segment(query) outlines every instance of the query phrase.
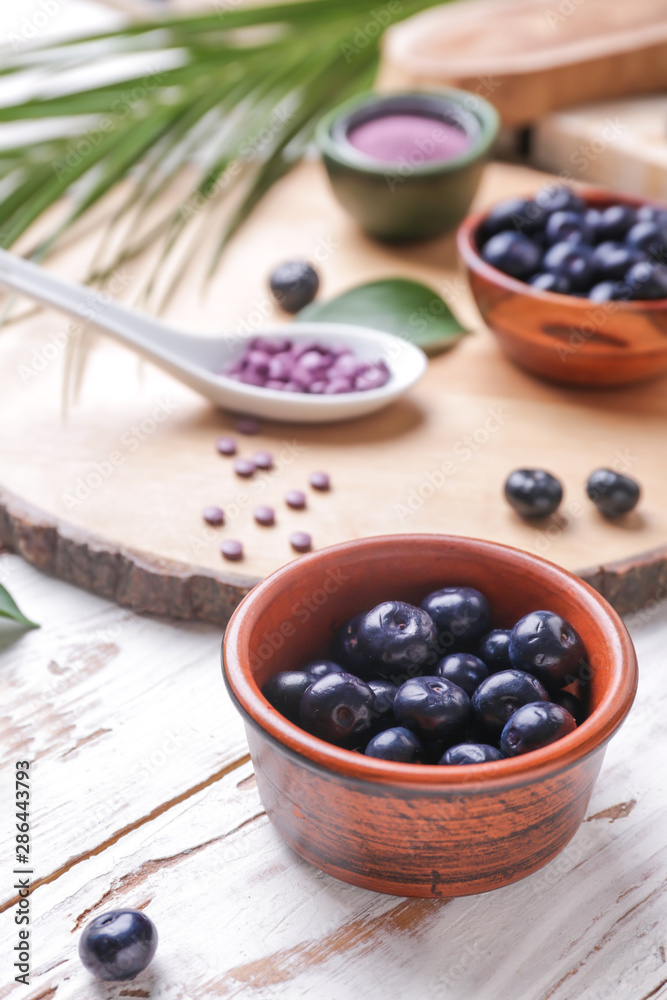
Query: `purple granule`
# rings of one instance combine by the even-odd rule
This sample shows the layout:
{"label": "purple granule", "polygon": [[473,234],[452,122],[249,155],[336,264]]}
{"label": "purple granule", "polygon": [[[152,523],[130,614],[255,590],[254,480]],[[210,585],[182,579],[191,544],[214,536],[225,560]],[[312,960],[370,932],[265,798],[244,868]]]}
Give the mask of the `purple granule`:
{"label": "purple granule", "polygon": [[295,490],[290,490],[285,493],[285,501],[288,506],[293,509],[304,509],[306,506],[306,495],[302,490],[293,489]]}
{"label": "purple granule", "polygon": [[216,527],[220,526],[224,524],[224,511],[220,507],[212,505],[204,508],[202,512],[202,516],[205,522],[210,525]]}
{"label": "purple granule", "polygon": [[297,531],[290,534],[289,538],[290,544],[295,551],[301,553],[308,552],[312,547],[312,537],[306,532]]}
{"label": "purple granule", "polygon": [[220,549],[222,556],[229,561],[239,561],[243,556],[243,546],[241,542],[236,540],[227,540],[221,544]]}
{"label": "purple granule", "polygon": [[273,457],[271,453],[267,451],[257,451],[252,455],[252,460],[256,468],[266,470],[273,468]]}
{"label": "purple granule", "polygon": [[273,526],[275,523],[275,512],[273,508],[269,506],[261,505],[254,509],[253,514],[255,521],[262,526]]}
{"label": "purple granule", "polygon": [[392,376],[384,360],[370,361],[356,357],[349,347],[331,347],[311,339],[295,343],[286,338],[255,337],[251,339],[239,358],[224,365],[223,373],[233,379],[252,386],[280,391],[331,395],[348,392],[365,391],[383,386]]}
{"label": "purple granule", "polygon": [[253,476],[256,469],[254,462],[252,460],[244,458],[237,458],[234,463],[234,470],[237,475],[244,478],[249,478]]}
{"label": "purple granule", "polygon": [[230,456],[236,454],[237,448],[237,444],[234,438],[226,436],[217,439],[216,446],[218,452],[223,455]]}
{"label": "purple granule", "polygon": [[331,484],[330,477],[326,472],[320,471],[314,471],[309,476],[309,483],[314,489],[322,491],[329,491]]}

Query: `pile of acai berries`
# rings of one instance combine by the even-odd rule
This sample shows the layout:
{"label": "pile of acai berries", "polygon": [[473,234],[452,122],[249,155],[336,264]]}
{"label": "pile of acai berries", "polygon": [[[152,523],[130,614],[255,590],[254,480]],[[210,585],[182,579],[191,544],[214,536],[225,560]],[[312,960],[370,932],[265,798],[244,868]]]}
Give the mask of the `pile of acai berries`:
{"label": "pile of acai berries", "polygon": [[582,638],[568,621],[552,611],[537,610],[523,616],[511,629],[492,628],[491,606],[481,591],[465,586],[442,588],[427,595],[418,607],[402,601],[386,601],[346,623],[335,636],[328,659],[314,661],[297,670],[281,671],[270,678],[261,690],[269,702],[285,717],[316,737],[338,746],[394,762],[454,765],[483,763],[534,751],[567,735],[586,717],[585,693],[591,674]]}
{"label": "pile of acai berries", "polygon": [[552,185],[542,190],[532,199],[515,198],[498,203],[484,218],[477,233],[477,243],[483,259],[504,273],[544,291],[573,295],[599,302],[617,300],[653,300],[667,297],[667,211],[652,205],[636,207],[621,203],[602,208],[589,207],[576,192],[564,185]]}

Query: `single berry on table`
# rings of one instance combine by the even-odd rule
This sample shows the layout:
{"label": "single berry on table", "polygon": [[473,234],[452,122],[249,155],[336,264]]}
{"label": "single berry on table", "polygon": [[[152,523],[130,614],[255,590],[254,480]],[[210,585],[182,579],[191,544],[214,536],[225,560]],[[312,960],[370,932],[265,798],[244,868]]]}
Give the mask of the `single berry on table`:
{"label": "single berry on table", "polygon": [[142,911],[126,909],[110,911],[95,918],[86,926],[79,941],[79,956],[86,969],[99,979],[107,981],[120,981],[133,979],[149,965],[157,949],[158,937],[155,925]]}
{"label": "single berry on table", "polygon": [[487,666],[475,655],[467,653],[454,653],[446,656],[440,660],[436,667],[435,674],[452,682],[462,688],[470,697],[479,685],[490,674]]}
{"label": "single berry on table", "polygon": [[300,715],[302,727],[312,735],[341,747],[352,749],[364,744],[372,732],[375,696],[371,688],[361,679],[349,673],[330,673],[311,684],[302,698]]}
{"label": "single berry on table", "polygon": [[509,648],[510,659],[514,669],[531,673],[542,683],[553,689],[564,687],[573,682],[585,661],[586,652],[582,639],[571,623],[557,613],[545,610],[539,610],[527,614],[517,622],[512,631]]}
{"label": "single berry on table", "polygon": [[439,648],[444,651],[454,651],[470,643],[476,642],[482,635],[488,631],[491,623],[491,611],[485,596],[478,590],[468,587],[446,587],[431,593],[421,602],[421,608],[432,618],[437,631]]}
{"label": "single berry on table", "polygon": [[415,734],[405,727],[398,726],[386,729],[379,733],[371,739],[366,748],[364,755],[380,759],[404,763],[413,763],[417,761],[422,749],[421,743]]}
{"label": "single berry on table", "polygon": [[301,700],[305,692],[314,681],[313,676],[304,669],[299,671],[281,671],[270,678],[262,687],[262,693],[274,708],[290,721],[298,725],[300,720],[300,710]]}
{"label": "single berry on table", "polygon": [[387,601],[377,606],[362,617],[356,629],[359,647],[373,665],[374,672],[391,680],[413,677],[422,672],[422,668],[433,658],[437,631],[431,617],[421,609],[402,601]]}
{"label": "single berry on table", "polygon": [[319,288],[319,276],[313,267],[305,261],[288,261],[276,267],[270,276],[269,283],[273,296],[284,311],[293,314],[298,312],[314,300]]}
{"label": "single berry on table", "polygon": [[609,518],[619,517],[633,510],[640,498],[641,491],[638,483],[632,478],[609,469],[602,468],[594,471],[587,480],[586,491],[589,498],[603,515]]}
{"label": "single berry on table", "polygon": [[479,685],[472,698],[472,706],[476,721],[484,726],[496,737],[500,735],[505,724],[516,710],[523,705],[535,701],[548,700],[547,692],[540,682],[532,675],[522,670],[512,669],[493,674]]}
{"label": "single berry on table", "polygon": [[479,743],[462,743],[453,746],[448,749],[440,761],[440,764],[449,765],[457,765],[478,764],[503,759],[503,753],[492,745]]}
{"label": "single berry on table", "polygon": [[507,501],[514,510],[523,518],[533,518],[549,516],[556,511],[563,498],[563,489],[559,480],[550,473],[542,469],[518,469],[509,474],[504,486],[504,494]]}
{"label": "single berry on table", "polygon": [[511,717],[503,729],[501,737],[501,749],[506,756],[515,756],[542,748],[573,732],[577,723],[567,710],[558,704],[547,702],[536,702],[520,707]]}
{"label": "single berry on table", "polygon": [[398,723],[412,730],[421,738],[430,742],[442,740],[454,740],[461,736],[471,713],[470,700],[467,694],[457,685],[443,678],[435,676],[424,676],[411,679],[402,684],[397,693],[394,703],[394,713]]}

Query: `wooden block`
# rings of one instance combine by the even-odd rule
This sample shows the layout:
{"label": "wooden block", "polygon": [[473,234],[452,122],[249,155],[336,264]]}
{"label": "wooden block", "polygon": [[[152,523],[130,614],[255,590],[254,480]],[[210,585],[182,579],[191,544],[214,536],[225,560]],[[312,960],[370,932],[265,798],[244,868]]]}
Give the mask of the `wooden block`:
{"label": "wooden block", "polygon": [[632,194],[667,200],[667,96],[661,94],[648,97],[591,104],[551,114],[536,123],[531,138],[530,159],[537,166],[569,177],[575,181],[601,185]]}

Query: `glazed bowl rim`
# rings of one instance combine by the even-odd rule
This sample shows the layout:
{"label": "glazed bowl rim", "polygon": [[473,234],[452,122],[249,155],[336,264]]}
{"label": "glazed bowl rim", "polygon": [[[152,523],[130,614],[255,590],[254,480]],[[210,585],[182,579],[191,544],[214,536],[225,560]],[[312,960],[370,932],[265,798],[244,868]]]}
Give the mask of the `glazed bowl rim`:
{"label": "glazed bowl rim", "polygon": [[[471,92],[455,88],[433,88],[426,90],[410,90],[391,92],[366,91],[349,98],[329,111],[319,120],[316,130],[316,141],[321,153],[337,163],[353,171],[375,177],[394,177],[407,182],[414,178],[429,177],[453,174],[475,163],[486,156],[499,131],[500,120],[496,109],[485,99]],[[332,133],[338,122],[350,117],[353,113],[373,104],[386,104],[401,98],[411,98],[425,100],[439,99],[446,103],[463,106],[465,111],[476,119],[479,125],[478,135],[474,137],[470,147],[456,157],[411,165],[411,172],[407,177],[400,173],[399,164],[377,160],[360,152],[348,142],[337,139]],[[476,104],[474,108],[467,107],[465,102],[472,98]]]}
{"label": "glazed bowl rim", "polygon": [[[234,612],[225,633],[222,652],[223,676],[228,690],[236,706],[251,723],[290,754],[301,758],[308,766],[373,783],[415,788],[482,792],[524,784],[567,769],[604,746],[621,724],[631,707],[637,687],[637,663],[633,645],[624,623],[602,596],[580,578],[551,562],[513,547],[463,536],[427,533],[377,536],[345,542],[316,551],[291,562],[275,571],[251,590]],[[337,747],[309,734],[282,716],[263,696],[244,657],[254,623],[272,602],[276,591],[290,587],[290,579],[301,574],[305,564],[320,564],[325,568],[333,559],[356,550],[360,557],[376,552],[378,546],[414,545],[415,540],[432,543],[466,552],[474,549],[480,560],[488,561],[499,555],[509,558],[518,570],[539,567],[540,575],[575,588],[577,603],[596,619],[613,651],[613,675],[599,706],[575,731],[551,745],[525,755],[484,764],[453,766],[396,763],[369,757]]]}
{"label": "glazed bowl rim", "polygon": [[[588,311],[605,307],[606,302],[595,302],[585,297],[545,291],[504,273],[483,259],[478,249],[476,238],[479,228],[490,212],[505,198],[501,199],[489,208],[468,214],[458,227],[456,239],[458,251],[467,267],[492,284],[514,294],[542,301],[546,304],[565,306],[574,310]],[[577,184],[576,190],[593,208],[600,204],[622,203],[638,207],[646,205],[667,209],[667,203],[657,199],[635,196],[598,186]],[[652,311],[662,311],[667,309],[667,298],[662,299],[612,300],[614,308],[609,311],[631,314]]]}

